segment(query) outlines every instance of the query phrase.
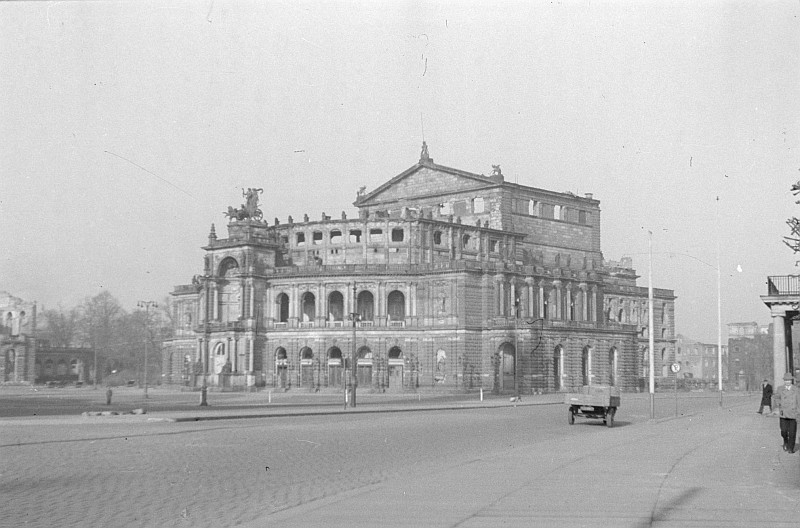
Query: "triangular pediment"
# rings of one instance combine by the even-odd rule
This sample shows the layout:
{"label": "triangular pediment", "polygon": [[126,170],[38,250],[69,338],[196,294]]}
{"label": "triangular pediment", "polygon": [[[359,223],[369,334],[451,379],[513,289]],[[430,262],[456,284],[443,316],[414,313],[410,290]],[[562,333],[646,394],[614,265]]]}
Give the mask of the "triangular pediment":
{"label": "triangular pediment", "polygon": [[354,204],[359,207],[371,206],[403,200],[411,200],[439,194],[445,194],[484,189],[495,186],[501,183],[497,179],[431,163],[418,163],[380,186],[373,191],[360,197]]}

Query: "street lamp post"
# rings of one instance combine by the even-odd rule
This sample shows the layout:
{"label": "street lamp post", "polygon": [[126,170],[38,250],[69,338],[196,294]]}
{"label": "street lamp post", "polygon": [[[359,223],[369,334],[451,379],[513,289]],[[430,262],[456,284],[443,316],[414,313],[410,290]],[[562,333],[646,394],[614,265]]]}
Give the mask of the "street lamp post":
{"label": "street lamp post", "polygon": [[356,299],[357,287],[355,283],[353,285],[353,311],[348,315],[352,321],[352,340],[351,363],[351,407],[356,408],[357,369],[357,356],[356,333],[357,322],[361,319],[357,311],[357,301]]}
{"label": "street lamp post", "polygon": [[147,358],[148,354],[149,328],[149,311],[151,307],[157,307],[157,303],[153,301],[139,301],[136,306],[140,308],[145,308],[145,312],[146,312],[144,325],[145,329],[145,341],[144,364],[144,398],[148,399],[148,385]]}

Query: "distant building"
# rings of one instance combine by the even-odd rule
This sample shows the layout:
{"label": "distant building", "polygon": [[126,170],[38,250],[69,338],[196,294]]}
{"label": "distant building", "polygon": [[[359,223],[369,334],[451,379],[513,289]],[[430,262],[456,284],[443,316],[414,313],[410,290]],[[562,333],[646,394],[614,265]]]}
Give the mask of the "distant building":
{"label": "distant building", "polygon": [[44,383],[48,382],[71,383],[82,383],[90,381],[91,366],[93,362],[93,349],[66,347],[50,347],[48,341],[37,338],[37,306],[35,302],[29,302],[0,291],[0,375],[0,382],[9,383]]}
{"label": "distant building", "polygon": [[13,296],[6,292],[0,292],[0,359],[0,382],[33,382],[35,375],[36,349],[36,304]]}
{"label": "distant building", "polygon": [[[173,290],[175,337],[163,345],[163,378],[169,382],[237,387],[258,386],[339,391],[355,367],[359,387],[376,391],[489,389],[499,392],[568,391],[587,384],[609,384],[636,391],[648,371],[648,289],[638,286],[630,260],[610,264],[602,259],[600,205],[592,196],[550,191],[507,182],[497,165],[489,177],[433,163],[424,142],[420,161],[371,192],[357,191],[358,218],[322,216],[267,224],[257,203],[262,189],[247,189],[241,208],[228,208],[227,238],[219,238],[212,224],[201,274]],[[664,374],[674,356],[674,293],[670,290],[655,289],[654,316],[658,374]]]}
{"label": "distant building", "polygon": [[93,349],[89,348],[67,347],[51,347],[47,341],[39,339],[37,343],[35,371],[36,372],[34,382],[40,384],[49,382],[83,384],[92,382]]}
{"label": "distant building", "polygon": [[[718,388],[719,366],[719,344],[709,344],[696,341],[678,333],[676,344],[676,349],[675,361],[681,365],[679,377],[692,382],[686,382],[687,386]],[[722,345],[722,367],[723,383],[728,379],[728,345]]]}
{"label": "distant building", "polygon": [[772,384],[773,368],[773,346],[772,325],[760,325],[754,321],[746,323],[729,323],[728,328],[729,372],[728,376],[731,381],[731,388],[738,390],[757,390],[764,379],[768,379]]}

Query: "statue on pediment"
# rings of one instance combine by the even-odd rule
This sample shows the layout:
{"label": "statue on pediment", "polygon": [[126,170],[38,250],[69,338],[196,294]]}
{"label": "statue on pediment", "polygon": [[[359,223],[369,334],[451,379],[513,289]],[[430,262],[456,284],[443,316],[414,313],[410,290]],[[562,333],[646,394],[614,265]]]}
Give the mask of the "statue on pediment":
{"label": "statue on pediment", "polygon": [[240,208],[228,207],[228,211],[224,214],[232,220],[236,220],[239,221],[248,219],[257,220],[261,220],[263,216],[262,212],[258,207],[259,193],[263,193],[263,189],[259,188],[248,188],[246,192],[243,188],[242,190],[243,196],[245,199],[245,204],[242,204]]}

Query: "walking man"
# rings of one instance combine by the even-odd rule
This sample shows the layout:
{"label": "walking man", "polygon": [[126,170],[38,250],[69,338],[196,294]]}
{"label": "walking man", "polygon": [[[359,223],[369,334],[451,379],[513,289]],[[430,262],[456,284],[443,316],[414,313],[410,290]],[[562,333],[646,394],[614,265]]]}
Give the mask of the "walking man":
{"label": "walking man", "polygon": [[761,414],[765,406],[769,406],[769,412],[773,413],[772,404],[773,387],[765,378],[762,384],[762,396],[760,406],[757,412]]}
{"label": "walking man", "polygon": [[783,378],[785,387],[781,387],[778,392],[777,402],[780,420],[780,431],[784,442],[783,449],[790,453],[794,453],[797,428],[797,419],[800,412],[800,391],[793,385],[794,379],[791,373],[786,373]]}

